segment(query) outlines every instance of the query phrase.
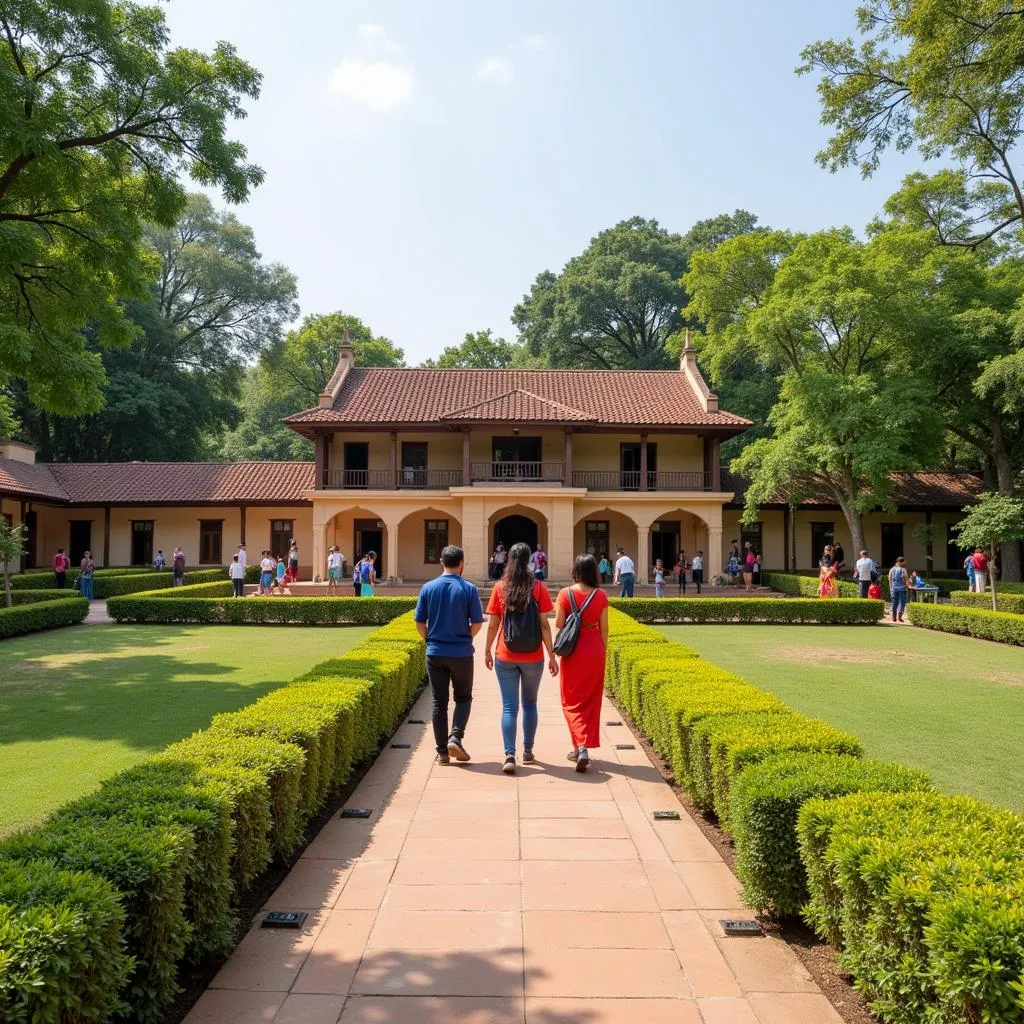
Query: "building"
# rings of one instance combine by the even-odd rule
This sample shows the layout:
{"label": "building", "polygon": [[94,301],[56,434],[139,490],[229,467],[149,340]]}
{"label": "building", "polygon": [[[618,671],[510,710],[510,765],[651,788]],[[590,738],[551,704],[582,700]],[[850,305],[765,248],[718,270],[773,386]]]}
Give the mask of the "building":
{"label": "building", "polygon": [[[544,546],[553,580],[568,578],[575,555],[585,550],[612,555],[619,545],[635,559],[641,583],[658,557],[671,567],[679,551],[703,550],[709,575],[718,574],[732,539],[753,541],[768,568],[812,568],[828,540],[850,542],[839,510],[819,501],[804,502],[794,515],[784,504],[763,507],[758,524],[741,528],[742,483],[720,467],[720,443],[743,432],[750,422],[718,408],[688,346],[676,371],[380,369],[355,367],[352,348],[342,345],[337,366],[316,407],[287,417],[286,423],[315,444],[315,463],[201,463],[35,464],[33,450],[15,442],[0,442],[0,513],[29,525],[27,566],[48,566],[57,546],[70,550],[73,562],[88,547],[100,565],[150,564],[155,551],[181,545],[190,565],[226,565],[239,542],[281,555],[293,536],[299,542],[304,576],[322,575],[327,548],[337,543],[348,557],[375,549],[381,577],[417,581],[434,575],[442,546],[458,542],[466,552],[466,576],[485,579],[490,554],[498,540]],[[867,544],[885,565],[900,552],[924,568],[927,547],[935,550],[934,569],[960,566],[956,547],[943,554],[960,511],[982,487],[972,474],[902,474],[895,483],[899,514],[874,513],[866,519]]]}

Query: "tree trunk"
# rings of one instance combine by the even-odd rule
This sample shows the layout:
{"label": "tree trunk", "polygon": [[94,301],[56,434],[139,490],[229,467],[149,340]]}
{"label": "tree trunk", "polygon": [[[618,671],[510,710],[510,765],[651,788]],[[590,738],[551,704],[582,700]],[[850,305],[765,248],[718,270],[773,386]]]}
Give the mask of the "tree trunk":
{"label": "tree trunk", "polygon": [[861,550],[865,550],[865,546],[862,516],[844,496],[838,496],[840,508],[849,527],[851,536],[852,548],[851,555],[855,562]]}
{"label": "tree trunk", "polygon": [[996,559],[997,547],[994,540],[991,545],[990,570],[990,578],[992,601],[992,610],[997,612],[996,579],[996,574],[997,564]]}
{"label": "tree trunk", "polygon": [[[999,493],[1012,496],[1015,492],[1015,473],[1005,440],[1001,422],[994,416],[991,422],[993,444],[992,453],[997,485]],[[1015,541],[1002,544],[1001,576],[1004,581],[1020,581],[1022,577],[1021,544]]]}
{"label": "tree trunk", "polygon": [[5,591],[5,606],[8,608],[12,607],[12,600],[9,570],[9,563],[5,560],[3,563]]}

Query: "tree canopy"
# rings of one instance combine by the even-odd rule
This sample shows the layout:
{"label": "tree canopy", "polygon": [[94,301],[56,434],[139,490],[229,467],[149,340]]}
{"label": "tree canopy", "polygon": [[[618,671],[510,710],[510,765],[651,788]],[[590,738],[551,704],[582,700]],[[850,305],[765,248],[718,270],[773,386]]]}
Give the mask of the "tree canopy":
{"label": "tree canopy", "polygon": [[1019,142],[1024,115],[1024,78],[1021,74],[1021,54],[1024,50],[1024,10],[1003,0],[971,0],[970,4],[933,0],[863,0],[856,13],[861,40],[823,40],[805,47],[798,73],[818,73],[823,122],[834,130],[817,160],[830,169],[856,165],[865,176],[874,173],[890,146],[901,152],[916,146],[925,159],[942,158],[953,166],[934,175],[914,174],[907,181],[902,201],[918,208],[943,243],[973,246],[1011,227],[1019,234],[1024,212],[1024,189]]}
{"label": "tree canopy", "polygon": [[421,363],[424,368],[449,368],[504,369],[512,366],[516,360],[519,346],[500,337],[493,337],[491,329],[467,333],[461,345],[445,347],[437,358],[430,358]]}
{"label": "tree canopy", "polygon": [[100,352],[88,343],[85,327],[103,347],[127,346],[140,332],[122,300],[145,298],[158,263],[142,237],[145,223],[173,226],[187,203],[184,175],[203,185],[219,187],[228,202],[241,202],[264,177],[260,168],[248,162],[245,147],[227,137],[228,123],[245,115],[243,100],[259,95],[260,74],[225,43],[210,53],[171,47],[162,9],[118,0],[71,0],[60,4],[23,0],[0,13],[0,372],[24,382],[34,407],[63,414],[96,411],[101,404],[104,373]]}

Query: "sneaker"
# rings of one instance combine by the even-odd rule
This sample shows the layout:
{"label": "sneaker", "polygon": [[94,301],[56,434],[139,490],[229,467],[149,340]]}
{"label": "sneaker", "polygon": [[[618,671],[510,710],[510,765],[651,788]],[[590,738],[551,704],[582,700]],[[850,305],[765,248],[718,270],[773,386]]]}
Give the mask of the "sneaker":
{"label": "sneaker", "polygon": [[453,736],[448,739],[448,753],[459,761],[466,762],[470,761],[470,756],[464,747],[460,738]]}
{"label": "sneaker", "polygon": [[576,765],[575,769],[577,773],[582,773],[586,772],[589,766],[589,754],[586,748],[582,748],[577,751]]}
{"label": "sneaker", "polygon": [[579,752],[577,748],[574,748],[568,752],[566,756],[569,761],[574,762],[578,761]]}
{"label": "sneaker", "polygon": [[503,773],[510,775],[514,774],[516,770],[516,761],[514,755],[508,755],[505,759],[502,769]]}
{"label": "sneaker", "polygon": [[532,749],[524,749],[522,756],[522,762],[525,764],[529,764],[535,762],[535,757]]}
{"label": "sneaker", "polygon": [[435,762],[439,765],[450,765],[450,758],[448,752],[439,752],[436,756]]}

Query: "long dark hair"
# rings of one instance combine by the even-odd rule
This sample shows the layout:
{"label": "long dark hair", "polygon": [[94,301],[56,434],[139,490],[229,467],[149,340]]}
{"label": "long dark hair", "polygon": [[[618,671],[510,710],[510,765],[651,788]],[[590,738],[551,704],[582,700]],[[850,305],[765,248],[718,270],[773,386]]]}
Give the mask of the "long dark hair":
{"label": "long dark hair", "polygon": [[529,568],[530,548],[526,543],[520,542],[512,545],[502,577],[505,607],[514,612],[522,612],[526,610],[533,591],[535,579]]}
{"label": "long dark hair", "polygon": [[596,560],[592,554],[587,553],[577,556],[572,573],[572,581],[597,589],[600,585],[600,577]]}

